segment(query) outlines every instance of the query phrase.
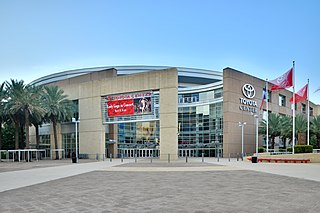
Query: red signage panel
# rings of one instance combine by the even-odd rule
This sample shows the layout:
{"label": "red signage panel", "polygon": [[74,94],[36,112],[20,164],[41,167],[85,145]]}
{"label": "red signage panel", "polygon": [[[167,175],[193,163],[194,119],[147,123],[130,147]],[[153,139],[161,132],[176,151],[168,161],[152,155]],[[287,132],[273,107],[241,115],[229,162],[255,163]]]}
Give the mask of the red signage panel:
{"label": "red signage panel", "polygon": [[108,108],[108,116],[118,116],[129,115],[133,115],[134,113],[134,100],[132,99],[128,99],[124,100],[117,100],[109,101],[107,102]]}

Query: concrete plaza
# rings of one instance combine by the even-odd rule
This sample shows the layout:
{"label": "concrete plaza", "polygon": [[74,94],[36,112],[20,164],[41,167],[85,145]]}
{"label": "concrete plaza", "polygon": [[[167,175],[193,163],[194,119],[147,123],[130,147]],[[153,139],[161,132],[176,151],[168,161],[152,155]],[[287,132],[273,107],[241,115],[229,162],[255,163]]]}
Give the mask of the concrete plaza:
{"label": "concrete plaza", "polygon": [[[320,208],[319,198],[320,194],[320,164],[277,164],[263,163],[253,164],[249,162],[224,159],[206,158],[205,163],[201,163],[201,158],[192,158],[186,164],[184,159],[168,163],[156,160],[151,163],[149,159],[139,159],[136,164],[133,159],[126,159],[123,163],[118,159],[112,161],[92,162],[73,164],[68,161],[43,161],[27,163],[0,163],[0,212],[319,212]],[[12,166],[14,171],[5,168]]]}

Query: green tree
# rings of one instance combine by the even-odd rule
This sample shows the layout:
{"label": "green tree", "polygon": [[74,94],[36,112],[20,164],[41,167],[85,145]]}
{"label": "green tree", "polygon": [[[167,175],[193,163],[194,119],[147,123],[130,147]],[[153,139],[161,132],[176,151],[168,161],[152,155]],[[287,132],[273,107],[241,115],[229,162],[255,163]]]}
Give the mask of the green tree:
{"label": "green tree", "polygon": [[35,127],[36,133],[36,147],[39,148],[40,138],[39,129],[40,125],[46,121],[47,120],[45,116],[46,115],[46,111],[44,106],[41,100],[42,99],[43,91],[43,87],[41,86],[34,86],[30,89],[33,91],[31,91],[33,95],[33,101],[40,107],[38,108],[33,108],[33,110],[31,114],[30,115],[30,120],[31,124]]}
{"label": "green tree", "polygon": [[317,147],[320,148],[320,115],[319,115],[317,116],[316,116],[312,119],[310,127],[310,132],[314,135],[316,136],[317,143]]}
{"label": "green tree", "polygon": [[[22,112],[24,117],[24,120],[25,140],[27,150],[29,147],[29,133],[30,119],[30,115],[37,114],[41,117],[45,114],[45,110],[42,107],[40,103],[40,98],[39,91],[35,86],[29,85],[24,85],[24,82],[22,81],[19,82],[11,80],[11,84],[7,84],[9,85],[10,96],[9,107],[10,105],[9,112],[14,115]],[[18,86],[18,90],[12,89],[16,82]],[[20,124],[22,123],[20,119]],[[22,124],[21,127],[23,127]]]}
{"label": "green tree", "polygon": [[3,126],[2,136],[3,138],[3,144],[2,149],[7,150],[11,150],[15,148],[15,130],[14,126],[12,122],[6,122]]}
{"label": "green tree", "polygon": [[[290,139],[292,142],[292,117],[286,116],[281,116],[280,121],[281,125],[280,129],[281,127],[281,132],[280,136],[285,139]],[[284,148],[286,148],[286,143],[284,143]]]}
{"label": "green tree", "polygon": [[[65,95],[63,90],[56,86],[46,86],[45,85],[44,90],[42,97],[43,104],[45,109],[46,109],[46,116],[52,123],[53,127],[54,139],[55,149],[59,149],[58,145],[57,136],[57,124],[63,121],[70,120],[71,120],[72,117],[75,110],[73,103],[68,98],[67,100],[67,95]],[[56,159],[59,159],[59,152],[56,152]]]}
{"label": "green tree", "polygon": [[[281,132],[281,126],[280,117],[279,115],[274,113],[270,113],[268,117],[268,130],[269,136],[271,139],[271,145],[274,150],[275,141],[275,138],[279,136],[280,136]],[[260,131],[259,129],[260,134],[265,134],[266,132],[267,121],[264,118],[260,123]]]}
{"label": "green tree", "polygon": [[5,89],[5,83],[2,83],[0,86],[0,151],[2,148],[2,131],[3,123],[6,121],[7,117],[5,110],[5,109],[7,102],[7,93]]}
{"label": "green tree", "polygon": [[20,100],[24,93],[23,91],[25,86],[24,81],[19,81],[11,79],[11,81],[10,82],[6,82],[6,87],[8,98],[8,102],[5,109],[7,114],[9,115],[14,124],[15,128],[15,149],[19,149],[19,133],[20,127],[22,122],[21,119],[23,116],[23,110],[20,108],[15,107],[16,103],[16,102],[20,102]]}
{"label": "green tree", "polygon": [[297,136],[298,144],[302,144],[302,142],[301,142],[307,131],[307,120],[302,114],[298,114],[297,116],[296,114],[295,123],[295,135]]}

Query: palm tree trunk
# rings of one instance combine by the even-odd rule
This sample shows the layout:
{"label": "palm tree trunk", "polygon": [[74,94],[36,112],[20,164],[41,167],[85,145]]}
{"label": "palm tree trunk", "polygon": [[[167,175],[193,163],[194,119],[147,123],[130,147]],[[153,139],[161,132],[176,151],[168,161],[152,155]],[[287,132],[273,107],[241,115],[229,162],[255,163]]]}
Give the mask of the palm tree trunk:
{"label": "palm tree trunk", "polygon": [[35,125],[36,135],[36,148],[39,149],[40,145],[39,147],[40,142],[39,127],[39,125],[37,124]]}
{"label": "palm tree trunk", "polygon": [[[55,121],[53,121],[53,129],[54,137],[55,149],[58,149],[57,133],[56,127],[57,123],[56,121]],[[56,159],[59,159],[59,151],[56,151]]]}
{"label": "palm tree trunk", "polygon": [[[26,119],[25,124],[26,140],[26,149],[29,149],[29,112],[26,108],[25,111],[25,121]],[[26,152],[26,160],[28,163],[29,159],[29,152]]]}
{"label": "palm tree trunk", "polygon": [[284,149],[288,148],[286,146],[287,139],[285,137],[284,142]]}
{"label": "palm tree trunk", "polygon": [[22,123],[20,126],[20,135],[21,139],[20,137],[21,142],[20,146],[21,148],[25,148],[25,146],[24,141],[25,143],[24,136],[24,126]]}
{"label": "palm tree trunk", "polygon": [[275,143],[275,138],[276,137],[272,136],[272,149],[274,149]]}
{"label": "palm tree trunk", "polygon": [[25,121],[26,119],[25,124],[26,140],[26,149],[29,149],[29,122],[30,124],[29,119],[29,112],[26,108],[25,110]]}
{"label": "palm tree trunk", "polygon": [[19,149],[19,124],[16,120],[14,123],[15,123],[15,149]]}

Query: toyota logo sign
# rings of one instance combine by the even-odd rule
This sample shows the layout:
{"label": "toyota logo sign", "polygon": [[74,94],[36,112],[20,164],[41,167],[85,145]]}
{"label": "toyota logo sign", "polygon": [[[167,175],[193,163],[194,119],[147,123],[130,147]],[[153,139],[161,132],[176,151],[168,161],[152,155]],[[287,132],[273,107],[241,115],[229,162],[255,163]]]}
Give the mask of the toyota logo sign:
{"label": "toyota logo sign", "polygon": [[247,84],[243,85],[242,89],[243,95],[247,98],[251,99],[255,97],[255,91],[254,87],[250,84]]}

